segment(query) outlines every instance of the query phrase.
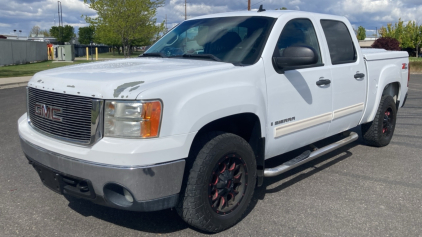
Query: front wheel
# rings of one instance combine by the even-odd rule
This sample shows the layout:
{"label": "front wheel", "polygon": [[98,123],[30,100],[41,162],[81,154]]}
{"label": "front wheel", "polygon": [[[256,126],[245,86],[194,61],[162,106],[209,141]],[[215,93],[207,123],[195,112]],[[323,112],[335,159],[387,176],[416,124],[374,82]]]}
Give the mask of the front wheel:
{"label": "front wheel", "polygon": [[373,121],[373,122],[365,124],[361,126],[363,138],[366,144],[377,147],[381,147],[385,146],[389,144],[392,138],[395,129],[397,113],[396,105],[393,98],[388,95],[382,97],[376,116]]}
{"label": "front wheel", "polygon": [[198,152],[192,154],[194,161],[189,173],[186,183],[182,189],[180,200],[177,210],[178,214],[189,224],[199,229],[209,232],[218,232],[226,229],[236,224],[243,216],[252,198],[256,181],[256,162],[254,154],[251,147],[245,140],[238,136],[230,133],[216,134],[206,135],[199,139],[203,141],[194,145],[200,146]]}

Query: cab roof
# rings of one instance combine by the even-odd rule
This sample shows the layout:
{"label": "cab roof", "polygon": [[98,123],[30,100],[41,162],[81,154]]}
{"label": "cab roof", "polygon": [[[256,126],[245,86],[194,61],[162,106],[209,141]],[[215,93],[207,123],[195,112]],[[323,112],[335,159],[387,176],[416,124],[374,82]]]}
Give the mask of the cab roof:
{"label": "cab roof", "polygon": [[339,16],[324,14],[303,11],[287,10],[267,10],[262,12],[258,12],[258,11],[259,10],[256,9],[249,11],[239,11],[220,13],[206,15],[195,17],[188,20],[192,20],[210,18],[228,17],[245,16],[261,16],[274,18],[278,18],[283,15],[287,14],[291,14],[298,13],[301,15],[305,14],[309,16],[310,15],[327,18],[337,17]]}

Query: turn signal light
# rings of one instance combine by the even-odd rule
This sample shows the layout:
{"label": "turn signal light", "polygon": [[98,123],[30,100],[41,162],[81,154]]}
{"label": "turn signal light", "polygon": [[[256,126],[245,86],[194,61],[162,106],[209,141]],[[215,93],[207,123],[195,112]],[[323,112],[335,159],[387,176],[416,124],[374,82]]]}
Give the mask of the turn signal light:
{"label": "turn signal light", "polygon": [[153,101],[149,102],[144,102],[142,108],[142,112],[141,133],[141,137],[143,138],[147,138],[158,137],[159,133],[161,118],[161,116],[162,106],[160,101]]}

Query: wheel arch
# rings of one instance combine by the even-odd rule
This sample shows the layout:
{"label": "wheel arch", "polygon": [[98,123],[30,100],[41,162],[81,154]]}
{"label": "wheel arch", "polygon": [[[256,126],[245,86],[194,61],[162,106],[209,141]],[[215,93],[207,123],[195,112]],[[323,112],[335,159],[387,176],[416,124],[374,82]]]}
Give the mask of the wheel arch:
{"label": "wheel arch", "polygon": [[397,109],[398,109],[398,105],[400,96],[401,86],[400,82],[396,81],[397,82],[392,82],[388,84],[385,86],[381,96],[381,98],[385,95],[390,95],[392,98],[393,96],[394,101],[396,104]]}
{"label": "wheel arch", "polygon": [[239,136],[246,140],[250,145],[254,153],[256,160],[257,166],[258,186],[262,186],[263,175],[263,171],[265,167],[265,138],[263,135],[263,129],[262,123],[260,119],[255,113],[243,113],[235,114],[220,118],[212,121],[204,125],[196,134],[191,146],[189,153],[189,157],[195,157],[192,153],[196,151],[195,147],[196,143],[195,141],[207,133],[216,132],[231,133]]}
{"label": "wheel arch", "polygon": [[375,117],[377,111],[382,97],[385,95],[390,95],[394,98],[396,96],[395,102],[399,101],[401,96],[401,75],[399,70],[398,70],[396,65],[392,64],[384,67],[381,71],[379,78],[376,83],[376,93],[374,90],[374,99],[369,99],[367,106],[368,111],[364,113],[370,112],[369,114],[363,116],[362,123],[372,122]]}

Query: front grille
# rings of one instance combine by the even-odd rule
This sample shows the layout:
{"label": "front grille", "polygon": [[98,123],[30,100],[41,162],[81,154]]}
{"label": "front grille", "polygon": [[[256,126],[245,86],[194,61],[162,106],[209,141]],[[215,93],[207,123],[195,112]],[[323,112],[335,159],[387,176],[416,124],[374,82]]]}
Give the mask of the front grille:
{"label": "front grille", "polygon": [[[93,112],[97,104],[98,107],[98,100],[86,97],[70,95],[66,94],[46,91],[33,88],[28,88],[28,112],[31,125],[38,130],[43,133],[61,140],[64,140],[69,142],[88,145],[93,143],[92,139],[95,139],[95,131],[99,121],[98,117],[99,111],[94,114]],[[54,114],[62,121],[56,121],[44,116],[36,115],[36,103],[38,106],[37,111],[39,111],[40,105],[44,105],[48,108],[60,108],[63,110]]]}

